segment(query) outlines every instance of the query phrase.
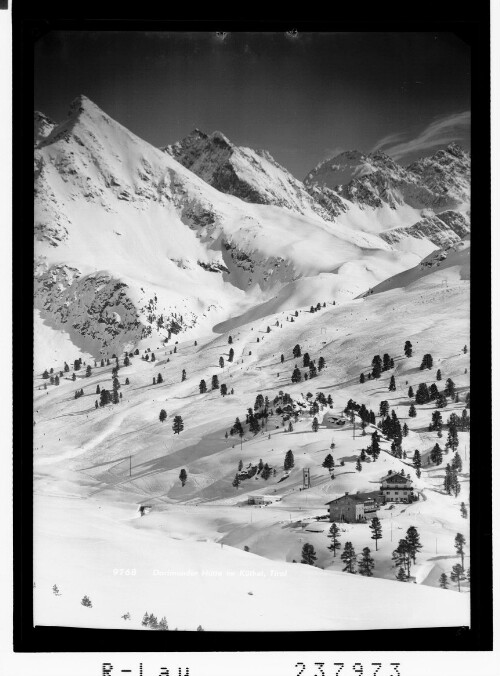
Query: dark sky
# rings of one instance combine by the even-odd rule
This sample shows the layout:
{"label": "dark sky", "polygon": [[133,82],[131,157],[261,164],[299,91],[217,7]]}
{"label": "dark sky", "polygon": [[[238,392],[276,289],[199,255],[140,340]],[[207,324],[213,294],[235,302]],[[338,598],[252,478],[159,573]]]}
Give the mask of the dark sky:
{"label": "dark sky", "polygon": [[265,149],[300,179],[320,161],[341,151],[355,148],[365,152],[380,148],[404,164],[422,155],[429,154],[454,139],[469,148],[470,96],[470,55],[468,46],[451,33],[304,33],[293,39],[280,33],[230,33],[222,40],[212,33],[106,32],[48,32],[35,47],[35,108],[59,122],[65,117],[71,100],[83,93],[114,118],[151,144],[162,146],[185,137],[195,126],[207,133],[218,129],[236,144]]}

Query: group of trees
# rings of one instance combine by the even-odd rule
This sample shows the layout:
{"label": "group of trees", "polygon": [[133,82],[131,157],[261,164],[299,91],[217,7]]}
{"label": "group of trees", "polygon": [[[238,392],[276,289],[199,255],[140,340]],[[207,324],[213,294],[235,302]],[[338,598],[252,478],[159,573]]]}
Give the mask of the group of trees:
{"label": "group of trees", "polygon": [[453,494],[456,498],[460,492],[461,488],[459,481],[458,475],[462,470],[462,462],[460,457],[457,452],[451,462],[446,465],[444,483],[444,489],[448,495]]}
{"label": "group of trees", "polygon": [[420,537],[417,530],[414,526],[409,526],[405,539],[400,539],[398,546],[393,552],[392,557],[395,566],[399,567],[396,577],[399,581],[407,581],[410,577],[411,565],[416,563],[416,555],[422,548],[420,541]]}
{"label": "group of trees", "polygon": [[[454,545],[458,555],[461,557],[461,562],[454,565],[450,574],[450,579],[457,584],[459,593],[460,591],[460,583],[466,579],[467,579],[470,584],[470,568],[465,572],[464,562],[465,552],[464,548],[466,543],[465,537],[461,533],[457,533],[455,538]],[[441,588],[446,589],[448,588],[448,576],[443,572],[440,577],[439,582]]]}

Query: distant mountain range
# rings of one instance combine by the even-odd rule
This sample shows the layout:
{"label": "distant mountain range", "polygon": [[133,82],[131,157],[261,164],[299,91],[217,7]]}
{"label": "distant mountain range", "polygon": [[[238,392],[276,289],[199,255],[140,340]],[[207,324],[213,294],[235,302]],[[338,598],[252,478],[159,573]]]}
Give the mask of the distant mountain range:
{"label": "distant mountain range", "polygon": [[404,168],[383,153],[363,154],[353,150],[321,163],[300,182],[265,151],[234,146],[220,131],[208,135],[196,129],[180,142],[158,149],[133,134],[83,95],[72,102],[67,119],[57,124],[37,111],[34,124],[35,206],[35,307],[46,325],[66,331],[76,346],[97,356],[167,339],[177,332],[206,332],[219,322],[257,305],[272,304],[273,312],[297,302],[309,304],[321,297],[340,300],[353,298],[395,274],[411,268],[437,248],[456,243],[470,232],[470,156],[455,143]]}

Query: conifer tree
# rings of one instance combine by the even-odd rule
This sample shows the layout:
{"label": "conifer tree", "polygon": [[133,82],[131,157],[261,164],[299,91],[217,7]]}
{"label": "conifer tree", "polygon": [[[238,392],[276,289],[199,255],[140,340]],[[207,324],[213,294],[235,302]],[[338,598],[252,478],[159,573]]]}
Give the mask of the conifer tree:
{"label": "conifer tree", "polygon": [[448,430],[448,439],[445,445],[453,451],[456,451],[458,447],[458,433],[457,429],[455,425],[451,425]]}
{"label": "conifer tree", "polygon": [[389,390],[390,391],[395,391],[396,389],[396,387],[395,378],[393,374],[390,379]]}
{"label": "conifer tree", "polygon": [[344,549],[341,555],[341,559],[345,565],[342,571],[354,574],[356,573],[354,568],[357,559],[355,551],[353,546],[351,542],[345,542]]}
{"label": "conifer tree", "polygon": [[447,589],[448,587],[448,578],[446,574],[446,573],[443,572],[440,577],[439,580],[439,586],[444,589]]}
{"label": "conifer tree", "polygon": [[427,403],[430,399],[429,391],[426,383],[420,383],[418,387],[416,392],[415,399],[416,403],[420,405]]}
{"label": "conifer tree", "polygon": [[420,370],[427,368],[427,369],[431,369],[433,365],[433,359],[431,355],[432,354],[425,354],[422,360],[422,362],[420,366]]}
{"label": "conifer tree", "polygon": [[233,480],[232,484],[233,488],[234,486],[237,490],[239,486],[241,482],[240,483],[240,479],[238,475],[239,474],[236,474]]}
{"label": "conifer tree", "polygon": [[181,431],[183,431],[184,427],[183,421],[181,416],[177,414],[174,418],[173,424],[172,428],[174,432],[174,434],[180,434]]}
{"label": "conifer tree", "polygon": [[462,517],[466,519],[468,516],[468,511],[464,502],[462,502],[460,507],[461,515]]}
{"label": "conifer tree", "polygon": [[228,339],[228,344],[232,344],[233,340],[232,336],[229,336]]}
{"label": "conifer tree", "polygon": [[332,523],[332,524],[329,530],[328,537],[332,540],[331,544],[327,548],[331,551],[333,551],[334,558],[336,555],[336,550],[341,547],[339,540],[340,533],[340,529],[336,523]]}
{"label": "conifer tree", "polygon": [[300,371],[296,365],[295,368],[292,374],[292,379],[291,377],[292,383],[296,383],[301,382],[302,378],[301,372]]}
{"label": "conifer tree", "polygon": [[360,380],[359,380],[362,385],[365,381],[365,377],[364,373],[361,373],[360,376]]}
{"label": "conifer tree", "polygon": [[202,379],[200,382],[199,386],[199,390],[200,394],[202,394],[206,393],[207,389],[206,383],[205,380]]}
{"label": "conifer tree", "polygon": [[320,356],[318,360],[318,371],[322,371],[325,366],[325,360],[323,356]]}
{"label": "conifer tree", "polygon": [[412,558],[410,552],[409,545],[406,539],[401,539],[399,542],[398,547],[393,551],[392,556],[395,566],[401,566],[405,572],[408,579],[410,575],[411,560]]}
{"label": "conifer tree", "polygon": [[389,404],[387,400],[384,400],[380,402],[379,409],[379,415],[383,417],[389,414]]}
{"label": "conifer tree", "polygon": [[410,418],[416,417],[417,414],[416,409],[413,403],[412,403],[409,408],[408,414]]}
{"label": "conifer tree", "polygon": [[165,410],[163,408],[160,412],[159,417],[160,422],[162,422],[162,423],[166,420],[167,416],[167,414]]}
{"label": "conifer tree", "polygon": [[406,540],[407,541],[409,554],[413,560],[414,565],[416,561],[416,556],[418,552],[422,549],[422,545],[420,542],[420,536],[417,530],[414,526],[410,526],[407,531]]}
{"label": "conifer tree", "polygon": [[305,352],[303,356],[303,365],[304,367],[308,367],[310,362],[310,358],[309,353]]}
{"label": "conifer tree", "polygon": [[406,437],[408,436],[409,430],[409,429],[406,423],[404,423],[403,426],[403,436]]}
{"label": "conifer tree", "polygon": [[230,348],[229,352],[228,359],[229,362],[233,362],[234,356],[234,352],[233,348]]}
{"label": "conifer tree", "polygon": [[433,463],[437,465],[442,463],[442,450],[437,442],[430,453],[430,458]]}
{"label": "conifer tree", "polygon": [[283,362],[284,364],[284,356],[282,353],[280,359],[282,364]]}
{"label": "conifer tree", "polygon": [[96,387],[96,392],[94,393],[99,394],[100,394],[100,390],[101,392],[100,388],[99,383]]}
{"label": "conifer tree", "polygon": [[443,378],[442,377],[441,371],[442,370],[438,369],[436,375],[436,380],[439,381]]}
{"label": "conifer tree", "polygon": [[80,604],[86,607],[92,608],[92,603],[88,596],[86,594],[82,599]]}
{"label": "conifer tree", "polygon": [[429,431],[440,431],[442,428],[442,417],[440,412],[435,410],[432,414],[432,421],[430,425],[429,426]]}
{"label": "conifer tree", "polygon": [[456,564],[452,567],[452,571],[450,577],[452,581],[457,583],[458,587],[458,591],[460,592],[460,582],[464,580],[465,578],[463,566],[460,564]]}
{"label": "conifer tree", "polygon": [[313,432],[317,432],[319,428],[319,425],[317,417],[314,417],[312,424],[312,428]]}
{"label": "conifer tree", "polygon": [[314,566],[314,562],[318,559],[317,558],[313,545],[309,543],[305,543],[303,546],[301,556],[302,554],[302,558],[301,563]]}
{"label": "conifer tree", "polygon": [[404,352],[406,357],[409,358],[412,356],[412,345],[410,341],[408,339],[405,343],[404,348]]}
{"label": "conifer tree", "polygon": [[183,467],[180,472],[179,477],[182,486],[183,488],[187,480],[187,473],[185,469]]}
{"label": "conifer tree", "polygon": [[378,548],[378,539],[382,539],[382,526],[380,521],[378,517],[372,518],[369,528],[372,532],[371,539],[374,539],[376,544],[376,551]]}
{"label": "conifer tree", "polygon": [[219,389],[219,383],[217,375],[213,375],[212,377],[211,388],[212,390],[217,389]]}
{"label": "conifer tree", "polygon": [[464,549],[466,542],[465,538],[462,533],[457,533],[455,538],[454,545],[458,555],[460,555],[461,559],[462,569],[464,566],[464,559],[465,553]]}
{"label": "conifer tree", "polygon": [[408,390],[408,396],[409,398],[413,398],[414,396],[414,392],[412,386],[410,386]]}
{"label": "conifer tree", "polygon": [[421,457],[420,453],[418,449],[417,448],[414,452],[413,461],[413,467],[418,471],[421,467]]}
{"label": "conifer tree", "polygon": [[444,393],[446,397],[454,398],[455,394],[455,385],[454,381],[450,378],[447,378],[445,386]]}
{"label": "conifer tree", "polygon": [[227,394],[227,385],[223,383],[220,387],[220,392],[222,396],[226,396]]}
{"label": "conifer tree", "polygon": [[435,383],[430,384],[429,392],[429,396],[430,400],[436,400],[439,396],[439,391]]}
{"label": "conifer tree", "polygon": [[300,344],[299,346],[298,344],[294,346],[292,353],[294,358],[297,358],[301,356],[301,351]]}
{"label": "conifer tree", "polygon": [[398,574],[397,572],[396,579],[399,581],[406,582],[408,578],[404,568],[403,567],[399,567]]}
{"label": "conifer tree", "polygon": [[361,470],[362,472],[362,466],[360,458],[358,457],[356,461],[356,470],[360,472]]}
{"label": "conifer tree", "polygon": [[373,569],[375,564],[374,560],[371,556],[370,548],[366,547],[362,551],[362,557],[358,564],[359,573],[364,576],[373,576]]}
{"label": "conifer tree", "polygon": [[284,465],[284,470],[287,471],[294,467],[294,456],[292,451],[288,450],[285,456]]}
{"label": "conifer tree", "polygon": [[334,467],[334,462],[333,458],[331,454],[328,454],[325,458],[321,466],[329,470]]}

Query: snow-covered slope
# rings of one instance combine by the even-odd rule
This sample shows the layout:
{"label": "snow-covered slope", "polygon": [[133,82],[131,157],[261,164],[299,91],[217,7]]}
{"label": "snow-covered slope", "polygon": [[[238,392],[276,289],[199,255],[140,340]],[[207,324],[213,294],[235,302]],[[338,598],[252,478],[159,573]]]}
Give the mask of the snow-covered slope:
{"label": "snow-covered slope", "polygon": [[[276,196],[275,204],[254,204],[217,190],[169,155],[141,140],[83,96],[73,101],[67,119],[55,127],[46,126],[35,148],[35,192],[36,284],[35,305],[46,325],[66,330],[77,348],[101,357],[128,350],[145,340],[154,345],[176,333],[188,331],[193,337],[209,330],[217,322],[275,297],[289,284],[301,279],[304,302],[313,302],[317,274],[327,274],[329,291],[353,297],[385,278],[418,263],[418,253],[398,250],[374,234],[322,219],[311,205],[313,201],[294,179],[265,155],[237,149],[234,156],[255,165],[269,177],[269,190]],[[223,152],[227,142],[218,134],[218,138]]]}
{"label": "snow-covered slope", "polygon": [[[455,584],[447,591],[438,588],[439,576],[460,560],[453,545],[457,531],[468,539],[468,520],[461,515],[460,503],[468,504],[468,433],[459,432],[460,494],[456,497],[442,491],[444,471],[453,454],[445,451],[440,465],[427,464],[431,448],[446,441],[428,429],[436,402],[416,406],[417,416],[410,419],[408,388],[429,381],[442,389],[447,378],[452,378],[459,398],[440,409],[444,423],[452,412],[461,415],[469,385],[469,354],[462,349],[469,341],[469,282],[463,272],[467,241],[440,261],[430,257],[426,270],[365,298],[324,305],[315,313],[298,304],[300,291],[288,298],[290,312],[276,311],[230,320],[195,345],[192,339],[155,349],[154,363],[134,356],[126,367],[120,357],[121,403],[95,408],[96,388],[110,388],[113,364],[75,371],[75,381],[66,373],[58,387],[37,376],[34,387],[35,489],[35,623],[46,625],[140,628],[144,612],[166,617],[171,628],[194,630],[199,623],[207,630],[295,630],[469,625],[468,582],[464,581],[460,595]],[[368,545],[375,562],[374,579],[342,572],[343,562],[329,550],[328,523],[315,518],[326,514],[326,502],[346,492],[374,493],[388,471],[409,473],[421,498],[416,503],[381,507],[382,538],[375,549],[368,523],[341,524],[340,543],[352,542],[358,555]],[[401,444],[406,457],[394,457],[388,440],[382,439],[380,457],[356,470],[356,460],[369,442],[373,427],[336,426],[329,417],[340,417],[349,398],[377,412],[384,399],[410,429]],[[245,423],[245,414],[259,393],[279,401],[280,393],[287,392],[302,409],[291,432],[273,402],[266,430],[253,434],[245,424],[243,439],[226,434],[237,416]],[[417,528],[422,542],[409,584],[396,581],[391,554],[411,524]],[[327,364],[316,378],[293,384],[290,377],[296,363],[305,370],[291,352],[296,343],[317,362],[322,356]],[[260,458],[278,472],[266,479],[258,475],[232,486],[239,462],[257,464]],[[369,371],[373,354],[392,355],[396,366],[377,379],[360,383],[359,373]],[[308,403],[317,393],[332,397],[332,407],[320,405],[318,432],[313,432]],[[312,543],[317,554],[316,569],[300,564],[303,544]],[[270,495],[277,501],[265,508],[249,507],[246,498],[253,494]],[[209,387],[214,374],[235,393],[225,396]],[[432,371],[418,369],[423,355],[431,351],[435,363]],[[287,449],[293,449],[295,464],[285,477],[283,462]],[[312,488],[301,491],[304,467],[311,468]],[[334,479],[322,464],[329,451],[335,460]],[[181,414],[185,430],[174,436],[171,420]],[[412,463],[416,448],[423,459],[420,479]],[[414,344],[411,359],[402,354],[406,339]],[[58,355],[47,366],[58,372],[63,365]],[[138,505],[150,505],[153,511],[139,518]],[[180,486],[180,469],[187,469],[187,485]],[[80,604],[85,593],[92,600],[92,609]],[[227,363],[230,335],[235,361]],[[165,424],[157,418],[162,407],[168,412]],[[200,379],[205,379],[209,391],[199,393]],[[390,375],[395,376],[396,391],[388,390]],[[315,289],[318,302],[323,300],[321,282]],[[74,399],[74,392],[81,388],[84,396]],[[164,382],[152,385],[160,372]],[[435,381],[438,367],[444,380]],[[392,612],[380,613],[381,603]],[[52,594],[56,583],[62,596]],[[467,544],[465,566],[470,566]],[[220,368],[219,355],[227,362]]]}

